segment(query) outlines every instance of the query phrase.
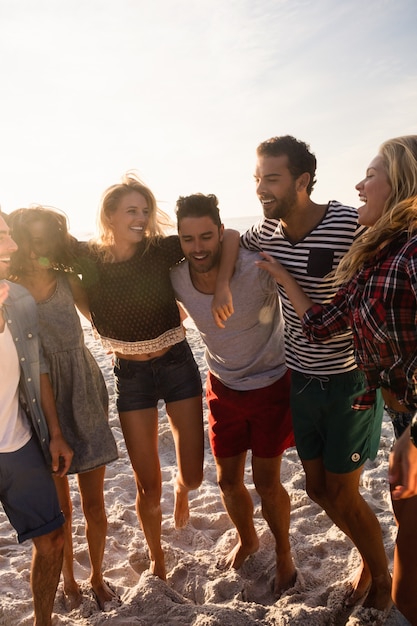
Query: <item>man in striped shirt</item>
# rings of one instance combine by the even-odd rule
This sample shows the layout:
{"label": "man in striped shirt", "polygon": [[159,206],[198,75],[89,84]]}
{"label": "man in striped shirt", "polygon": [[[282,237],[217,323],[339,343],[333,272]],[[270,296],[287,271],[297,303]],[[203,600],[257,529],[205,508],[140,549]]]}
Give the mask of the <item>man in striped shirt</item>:
{"label": "man in striped shirt", "polygon": [[[300,321],[284,291],[280,289],[285,325],[286,359],[292,374],[291,391],[291,404],[296,445],[306,474],[306,489],[309,496],[323,508],[332,520],[354,543],[362,558],[361,566],[351,582],[346,604],[352,605],[365,596],[364,606],[384,610],[389,605],[391,582],[379,522],[359,492],[360,475],[365,461],[376,456],[379,443],[383,408],[380,396],[371,409],[357,410],[351,407],[367,386],[362,372],[356,367],[350,330],[324,343],[310,343],[303,333]],[[315,181],[316,159],[306,144],[290,136],[271,138],[258,146],[255,178],[257,194],[263,208],[264,218],[240,237],[243,246],[265,252],[278,259],[297,280],[306,293],[316,302],[324,302],[336,293],[328,273],[333,272],[358,233],[357,210],[334,201],[323,205],[313,202],[310,197]]]}

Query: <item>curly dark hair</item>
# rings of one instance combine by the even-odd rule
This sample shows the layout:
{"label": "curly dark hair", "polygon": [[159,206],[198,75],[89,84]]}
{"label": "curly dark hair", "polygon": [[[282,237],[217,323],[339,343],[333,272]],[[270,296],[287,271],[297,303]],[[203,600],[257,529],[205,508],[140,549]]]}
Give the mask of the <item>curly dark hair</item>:
{"label": "curly dark hair", "polygon": [[73,271],[75,261],[74,252],[77,240],[69,234],[66,215],[54,209],[42,206],[35,206],[31,207],[18,209],[9,214],[7,220],[14,240],[18,246],[18,250],[12,255],[11,264],[11,278],[18,278],[28,272],[32,263],[30,256],[33,247],[30,227],[35,223],[42,222],[45,226],[45,240],[48,244],[48,248],[46,260],[49,266],[54,269],[64,271]]}
{"label": "curly dark hair", "polygon": [[307,172],[310,176],[310,180],[307,189],[308,196],[310,195],[316,182],[315,175],[317,164],[316,156],[310,150],[309,145],[289,135],[284,136],[273,137],[259,144],[256,151],[258,156],[270,156],[275,157],[284,155],[288,157],[288,168],[294,179]]}
{"label": "curly dark hair", "polygon": [[219,212],[218,201],[217,197],[213,194],[205,195],[201,193],[198,193],[187,196],[180,196],[176,203],[176,211],[178,228],[182,219],[188,217],[201,217],[206,216],[210,217],[215,224],[219,227],[221,226],[221,220]]}

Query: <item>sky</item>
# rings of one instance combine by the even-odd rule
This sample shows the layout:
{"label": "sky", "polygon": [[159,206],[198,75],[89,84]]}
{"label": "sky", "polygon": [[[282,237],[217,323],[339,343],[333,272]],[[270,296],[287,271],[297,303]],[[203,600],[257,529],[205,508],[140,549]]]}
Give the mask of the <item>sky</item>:
{"label": "sky", "polygon": [[321,204],[333,198],[356,207],[359,199],[354,188],[384,139],[405,134],[417,134],[417,4],[416,0],[129,0],[0,0],[0,206],[7,212],[36,203],[57,207],[68,215],[72,233],[93,231],[101,194],[109,186],[118,182],[125,171],[134,170],[153,191],[161,208],[173,215],[177,197],[197,192],[217,194],[225,224],[228,218],[262,214],[253,179],[256,146],[268,137],[290,134],[308,143],[318,159],[317,182],[311,198]]}

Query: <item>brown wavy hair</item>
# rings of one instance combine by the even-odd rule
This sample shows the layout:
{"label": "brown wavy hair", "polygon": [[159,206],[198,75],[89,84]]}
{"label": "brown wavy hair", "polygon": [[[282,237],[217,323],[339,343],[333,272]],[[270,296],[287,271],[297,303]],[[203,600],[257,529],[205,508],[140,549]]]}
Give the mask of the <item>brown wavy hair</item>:
{"label": "brown wavy hair", "polygon": [[11,256],[11,277],[15,279],[29,272],[32,265],[30,254],[32,247],[30,228],[35,222],[42,222],[45,226],[46,236],[48,243],[48,256],[46,260],[51,268],[63,271],[73,271],[75,262],[73,254],[76,239],[69,234],[67,218],[65,214],[52,207],[34,205],[27,208],[20,208],[9,214],[7,220],[14,240],[18,246],[18,250]]}

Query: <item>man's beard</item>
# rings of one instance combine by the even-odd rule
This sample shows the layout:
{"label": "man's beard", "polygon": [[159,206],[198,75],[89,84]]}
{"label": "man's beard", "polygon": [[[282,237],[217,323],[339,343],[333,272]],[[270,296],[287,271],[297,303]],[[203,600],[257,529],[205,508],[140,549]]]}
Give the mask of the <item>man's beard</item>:
{"label": "man's beard", "polygon": [[268,208],[263,205],[264,216],[271,219],[283,219],[287,217],[291,212],[291,211],[296,204],[297,195],[295,189],[290,189],[284,197],[278,200],[274,198],[275,202],[273,207],[269,213]]}
{"label": "man's beard", "polygon": [[219,247],[219,250],[213,254],[209,255],[204,265],[200,263],[194,261],[193,257],[187,259],[192,270],[197,273],[206,273],[210,271],[215,267],[219,265],[221,256],[221,250]]}

